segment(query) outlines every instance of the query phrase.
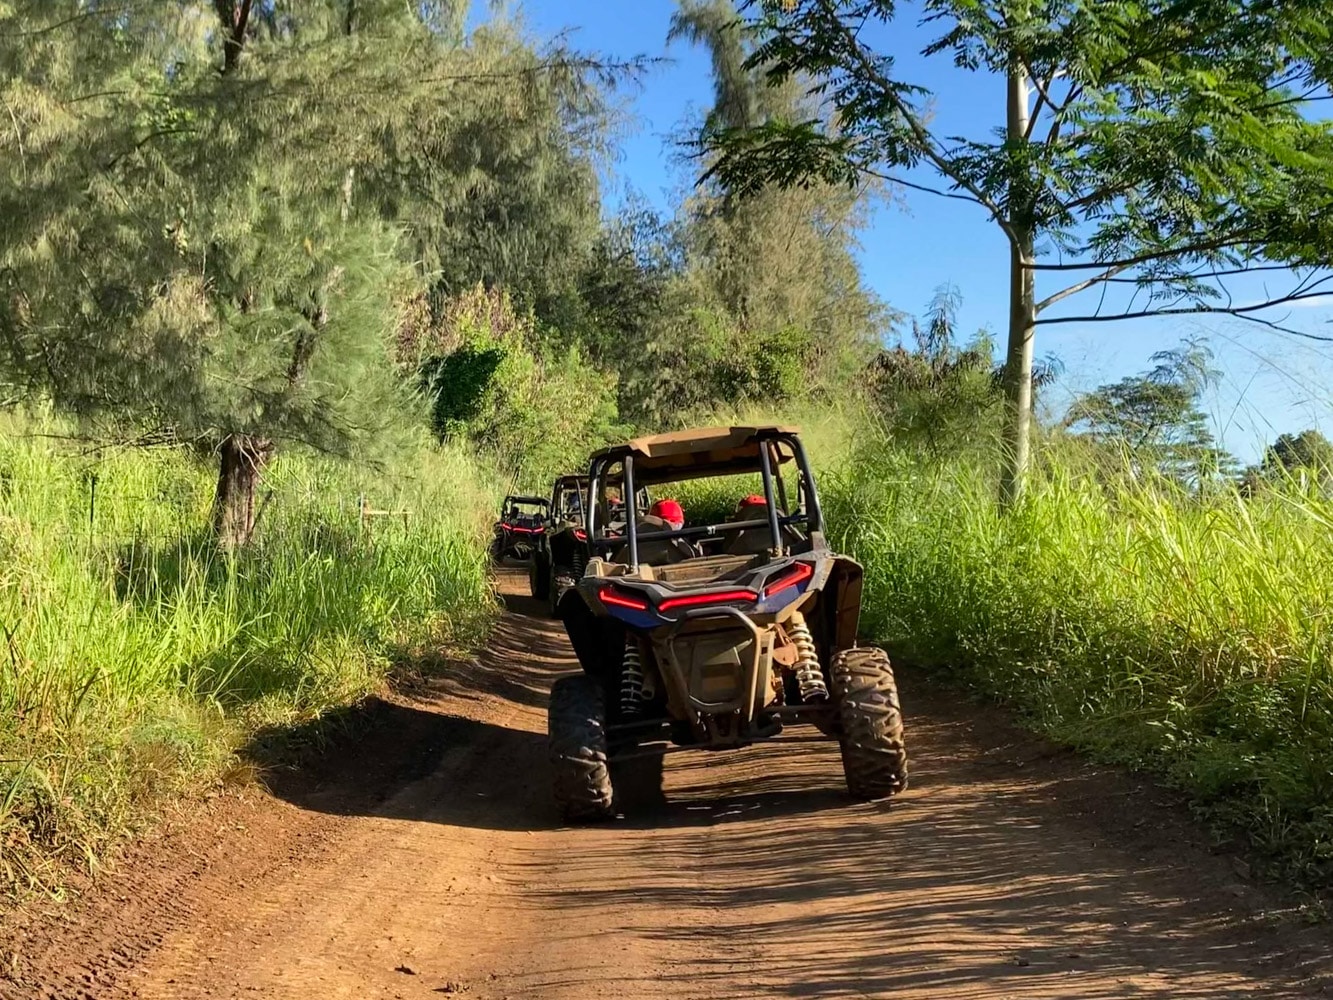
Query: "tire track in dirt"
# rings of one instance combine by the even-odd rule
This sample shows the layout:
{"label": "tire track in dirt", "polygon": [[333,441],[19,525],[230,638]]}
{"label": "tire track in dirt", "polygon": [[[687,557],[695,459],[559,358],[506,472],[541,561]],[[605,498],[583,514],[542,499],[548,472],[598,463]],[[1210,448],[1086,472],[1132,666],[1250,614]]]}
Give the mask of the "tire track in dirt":
{"label": "tire track in dirt", "polygon": [[[520,572],[500,575],[510,608],[481,662],[431,686],[422,699],[391,706],[382,735],[335,754],[314,782],[277,783],[278,799],[253,804],[246,835],[220,834],[216,859],[202,876],[120,874],[98,890],[130,900],[124,915],[104,906],[100,932],[49,936],[33,961],[22,996],[118,998],[295,997],[646,998],[856,997],[967,998],[1318,997],[1328,988],[1330,933],[1280,915],[1283,899],[1242,879],[1229,856],[1213,854],[1170,797],[1122,774],[1100,771],[1017,732],[995,717],[903,684],[914,786],[892,805],[851,803],[844,794],[836,746],[818,741],[763,746],[730,755],[681,755],[668,758],[665,805],[610,825],[571,829],[556,825],[544,755],[544,695],[552,678],[576,668],[559,626],[540,617]],[[379,796],[348,792],[367,783],[367,773],[383,786]]]}

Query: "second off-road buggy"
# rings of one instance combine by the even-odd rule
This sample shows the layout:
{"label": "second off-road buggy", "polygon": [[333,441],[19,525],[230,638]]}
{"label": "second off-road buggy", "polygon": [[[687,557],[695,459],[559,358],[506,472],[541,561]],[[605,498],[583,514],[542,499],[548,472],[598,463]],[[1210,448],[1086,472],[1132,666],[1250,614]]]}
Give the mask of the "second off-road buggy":
{"label": "second off-road buggy", "polygon": [[[795,427],[751,426],[704,429],[637,439],[598,452],[591,457],[587,533],[592,555],[582,579],[560,601],[559,610],[583,672],[554,682],[549,703],[549,746],[557,803],[568,821],[608,818],[616,811],[610,764],[634,758],[657,760],[676,749],[727,749],[779,737],[792,724],[807,723],[839,743],[847,788],[856,798],[877,800],[903,790],[908,779],[902,719],[893,671],[883,650],[855,645],[862,586],[862,567],[828,547],[813,475]],[[731,516],[714,516],[678,529],[651,515],[630,519],[621,532],[608,522],[607,483],[619,479],[628,492],[656,484],[734,475],[741,494],[759,487]]]}
{"label": "second off-road buggy", "polygon": [[530,558],[534,549],[534,544],[546,531],[546,517],[549,505],[545,498],[519,495],[508,495],[504,500],[500,516],[493,528],[494,535],[490,550],[491,559],[498,563],[509,557],[521,560]]}
{"label": "second off-road buggy", "polygon": [[581,573],[587,560],[586,535],[583,507],[588,480],[587,475],[564,475],[556,478],[553,484],[546,532],[535,548],[529,573],[530,594],[538,600],[550,600],[553,611],[559,597]]}
{"label": "second off-road buggy", "polygon": [[[537,540],[530,569],[530,593],[536,599],[549,601],[553,616],[564,593],[582,577],[590,555],[584,512],[589,479],[587,475],[566,475],[557,478],[553,485],[546,535]],[[618,479],[609,483],[608,511],[610,531],[623,531],[624,511]],[[651,501],[646,489],[640,487],[638,491],[637,509],[641,513],[647,510]]]}

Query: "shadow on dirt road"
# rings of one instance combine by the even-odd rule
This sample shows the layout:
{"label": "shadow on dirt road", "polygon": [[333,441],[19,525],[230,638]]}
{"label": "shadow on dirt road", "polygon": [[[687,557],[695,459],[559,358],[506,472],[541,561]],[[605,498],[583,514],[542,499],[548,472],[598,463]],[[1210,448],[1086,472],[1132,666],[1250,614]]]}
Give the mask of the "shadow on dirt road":
{"label": "shadow on dirt road", "polygon": [[[1246,997],[1287,1000],[1329,996],[1329,928],[1300,926],[1290,899],[1253,882],[1236,859],[1216,852],[1173,796],[1130,774],[1091,765],[1014,728],[1001,716],[913,682],[903,686],[913,770],[910,790],[890,804],[853,804],[845,794],[837,746],[829,741],[774,743],[728,754],[672,754],[664,768],[665,801],[639,801],[622,820],[590,827],[560,828],[551,803],[542,709],[552,679],[576,668],[562,630],[526,592],[526,579],[508,569],[498,576],[508,610],[483,655],[360,706],[347,721],[348,736],[300,769],[268,769],[266,782],[278,800],[256,795],[246,814],[226,803],[183,836],[180,847],[127,877],[76,926],[48,934],[24,981],[27,997],[169,1000],[239,997],[417,998],[464,992],[472,1000],[654,1000],[666,993],[681,1000],[848,998],[884,1000],[1163,1000]],[[261,739],[252,750],[259,764],[271,748]]]}

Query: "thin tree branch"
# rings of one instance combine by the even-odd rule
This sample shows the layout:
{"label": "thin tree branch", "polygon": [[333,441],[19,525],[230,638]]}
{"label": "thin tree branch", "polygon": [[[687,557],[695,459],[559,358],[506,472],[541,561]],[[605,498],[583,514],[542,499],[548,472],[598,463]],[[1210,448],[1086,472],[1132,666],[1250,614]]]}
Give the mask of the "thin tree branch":
{"label": "thin tree branch", "polygon": [[1029,269],[1037,272],[1047,271],[1054,272],[1087,270],[1123,266],[1131,266],[1171,257],[1183,257],[1199,253],[1249,245],[1257,241],[1257,234],[1244,236],[1231,236],[1221,239],[1201,242],[1182,247],[1149,252],[1131,257],[1108,261],[1093,261],[1081,263],[1042,264],[1034,263],[1025,266]]}
{"label": "thin tree branch", "polygon": [[136,152],[154,140],[160,138],[183,134],[191,134],[198,131],[194,126],[179,127],[156,130],[146,135],[129,148],[115,155],[108,161],[101,166],[101,170],[108,170],[115,166],[120,160],[131,153]]}
{"label": "thin tree branch", "polygon": [[1302,294],[1292,294],[1247,306],[1217,306],[1197,305],[1189,307],[1128,311],[1107,315],[1062,316],[1036,320],[1036,325],[1054,325],[1076,323],[1108,322],[1162,316],[1191,315],[1228,315],[1264,326],[1277,331],[1311,340],[1322,342],[1333,342],[1333,336],[1323,336],[1295,329],[1277,321],[1269,320],[1252,314],[1257,312],[1293,302],[1327,297],[1330,293],[1313,291],[1314,287],[1326,280],[1333,280],[1333,276],[1328,276]]}
{"label": "thin tree branch", "polygon": [[7,99],[0,98],[9,114],[15,135],[16,144],[23,172],[25,183],[28,177],[28,167],[22,130],[16,114]]}
{"label": "thin tree branch", "polygon": [[1080,209],[1104,198],[1113,197],[1123,194],[1128,191],[1134,186],[1132,182],[1124,182],[1120,183],[1104,186],[1086,194],[1069,202],[1059,202],[1061,209],[1071,214]]}
{"label": "thin tree branch", "polygon": [[1017,242],[1017,236],[998,205],[987,198],[983,191],[955,169],[939,150],[929,132],[894,90],[890,83],[866,56],[855,36],[845,24],[829,0],[819,0],[824,12],[839,29],[849,47],[850,53],[867,77],[879,85],[886,101],[906,122],[923,154],[947,177],[969,193],[982,207],[986,208],[1012,242]]}
{"label": "thin tree branch", "polygon": [[1108,281],[1131,265],[1114,266],[1099,274],[1069,286],[1036,303],[1035,311],[1039,314],[1047,308],[1062,300],[1097,284]]}
{"label": "thin tree branch", "polygon": [[948,191],[922,184],[906,180],[898,176],[882,173],[865,167],[861,172],[867,175],[883,181],[945,198],[963,201],[985,207],[989,207],[971,195]]}
{"label": "thin tree branch", "polygon": [[527,76],[533,76],[561,69],[579,69],[603,72],[641,72],[648,67],[664,61],[656,57],[635,57],[630,59],[605,61],[589,58],[561,59],[541,62],[535,65],[518,69],[487,72],[447,74],[421,78],[417,83],[428,83],[485,80],[506,80]]}
{"label": "thin tree branch", "polygon": [[128,3],[119,8],[109,8],[100,4],[50,24],[37,28],[9,33],[11,37],[19,38],[32,37],[50,33],[78,21],[99,18],[109,18],[127,13],[138,7],[152,8],[157,6],[157,0],[148,0],[142,3]]}
{"label": "thin tree branch", "polygon": [[[1283,264],[1274,264],[1270,265],[1258,265],[1209,271],[1198,269],[1188,272],[1185,277],[1202,280],[1209,280],[1227,277],[1278,271],[1291,272],[1295,269],[1289,265]],[[1103,283],[1143,286],[1143,278],[1134,277],[1108,277],[1100,279]]]}

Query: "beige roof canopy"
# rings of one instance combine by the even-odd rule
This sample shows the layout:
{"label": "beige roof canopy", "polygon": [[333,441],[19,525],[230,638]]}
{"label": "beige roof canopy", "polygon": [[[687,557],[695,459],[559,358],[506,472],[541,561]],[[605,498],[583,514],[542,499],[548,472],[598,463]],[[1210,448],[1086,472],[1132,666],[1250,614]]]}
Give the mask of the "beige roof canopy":
{"label": "beige roof canopy", "polygon": [[[635,480],[643,482],[691,478],[716,474],[754,471],[760,467],[759,438],[774,435],[796,435],[800,428],[786,425],[763,425],[701,428],[631,439],[623,444],[601,449],[593,454],[592,461],[634,455]],[[789,461],[792,456],[779,454],[779,461]]]}

